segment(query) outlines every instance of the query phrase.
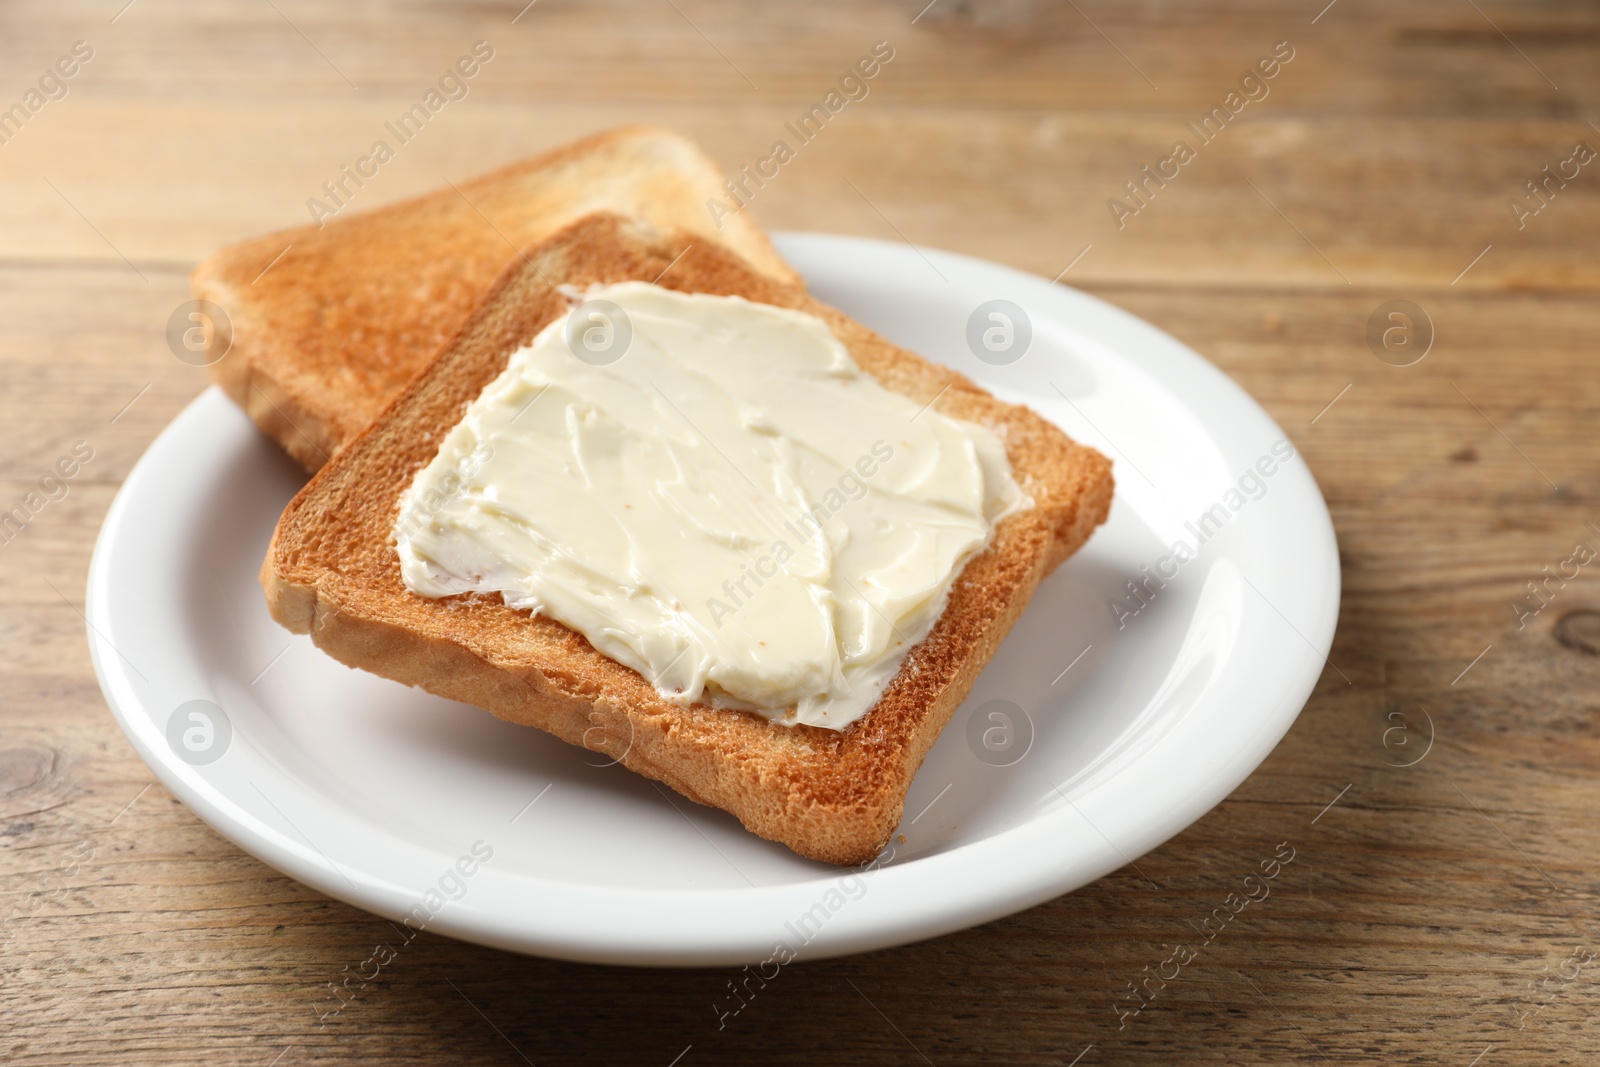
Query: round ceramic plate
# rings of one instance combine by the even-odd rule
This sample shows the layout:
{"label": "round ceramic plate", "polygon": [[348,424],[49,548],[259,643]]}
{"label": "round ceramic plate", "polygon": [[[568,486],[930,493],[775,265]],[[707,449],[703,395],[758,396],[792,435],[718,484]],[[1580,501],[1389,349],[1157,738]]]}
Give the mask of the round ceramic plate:
{"label": "round ceramic plate", "polygon": [[1096,299],[1027,274],[955,255],[858,238],[790,234],[778,244],[820,297],[902,345],[969,375],[1006,400],[1024,403],[1113,459],[1118,488],[1109,521],[1044,584],[916,775],[897,834],[879,861],[858,871],[825,867],[747,833],[735,820],[538,731],[343,666],[269,619],[256,576],[277,517],[305,476],[217,390],[200,395],[151,446],[114,500],[95,549],[88,589],[89,640],[103,690],[124,732],[161,781],[217,831],[286,875],[396,922],[510,950],[584,961],[655,965],[738,964],[859,952],[939,935],[1025,909],[1118,869],[1198,819],[1249,775],[1290,727],[1322,671],[1337,617],[1340,574],[1330,518],[1315,482],[1283,431],[1231,380],[1170,336]]}

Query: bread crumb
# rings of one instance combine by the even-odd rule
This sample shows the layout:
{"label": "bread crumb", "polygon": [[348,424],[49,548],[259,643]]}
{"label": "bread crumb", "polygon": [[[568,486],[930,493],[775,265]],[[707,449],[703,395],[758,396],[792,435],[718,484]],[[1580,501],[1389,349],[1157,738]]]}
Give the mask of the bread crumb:
{"label": "bread crumb", "polygon": [[902,833],[896,836],[899,844],[903,845],[907,844],[906,834]]}

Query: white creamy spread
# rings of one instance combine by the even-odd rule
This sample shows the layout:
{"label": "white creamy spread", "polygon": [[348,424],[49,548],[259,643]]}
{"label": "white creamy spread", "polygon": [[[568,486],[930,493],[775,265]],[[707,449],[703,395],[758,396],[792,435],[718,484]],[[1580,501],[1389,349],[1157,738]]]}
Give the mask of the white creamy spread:
{"label": "white creamy spread", "polygon": [[996,434],[886,389],[861,370],[822,319],[734,297],[682,293],[635,281],[589,290],[583,306],[544,329],[473,402],[402,498],[395,534],[405,585],[422,597],[500,593],[508,606],[547,616],[584,635],[599,652],[639,672],[672,701],[749,709],[786,723],[842,729],[872,707],[910,649],[930,632],[964,563],[985,547],[999,518],[1027,505]]}

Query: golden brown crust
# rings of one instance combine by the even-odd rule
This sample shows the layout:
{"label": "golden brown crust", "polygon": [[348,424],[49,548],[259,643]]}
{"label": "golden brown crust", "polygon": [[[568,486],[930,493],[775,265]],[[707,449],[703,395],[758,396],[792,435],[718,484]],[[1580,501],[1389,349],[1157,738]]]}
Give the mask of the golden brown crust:
{"label": "golden brown crust", "polygon": [[889,388],[1000,431],[1016,476],[1035,504],[1001,523],[991,547],[967,564],[930,636],[916,647],[872,711],[843,731],[777,725],[753,714],[671,704],[637,673],[599,654],[575,631],[484,597],[429,600],[405,590],[391,536],[400,495],[468,405],[503,368],[508,355],[569,306],[549,283],[578,285],[655,278],[695,239],[686,234],[656,235],[620,218],[602,214],[572,225],[508,269],[439,360],[297,495],[281,518],[261,575],[273,616],[343,661],[544,730],[613,758],[699,802],[730,811],[754,832],[817,860],[857,864],[877,854],[898,822],[912,775],[1045,575],[1081,545],[1108,513],[1112,486],[1109,462],[1027,409],[1000,402],[962,376],[900,349],[797,288],[766,279],[719,246],[696,244],[659,282],[686,291],[729,294],[822,316],[864,369]]}
{"label": "golden brown crust", "polygon": [[193,294],[222,306],[232,321],[232,346],[212,369],[213,379],[298,461],[314,472],[379,413],[459,329],[487,286],[524,249],[593,211],[633,216],[663,230],[683,230],[728,246],[766,276],[796,285],[800,281],[747,212],[725,217],[719,229],[706,208],[706,199],[721,196],[722,173],[691,141],[668,130],[636,126],[613,130],[405,202],[251,239],[218,251],[192,274]]}

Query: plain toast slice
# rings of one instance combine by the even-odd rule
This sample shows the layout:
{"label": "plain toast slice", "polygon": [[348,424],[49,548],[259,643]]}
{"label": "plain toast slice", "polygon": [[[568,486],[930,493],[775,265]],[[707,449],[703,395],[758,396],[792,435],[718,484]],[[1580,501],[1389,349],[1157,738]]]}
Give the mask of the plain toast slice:
{"label": "plain toast slice", "polygon": [[[1001,402],[961,375],[902,350],[796,287],[775,282],[722,248],[686,234],[658,235],[616,216],[596,215],[571,226],[507,269],[454,340],[381,417],[319,472],[285,509],[263,566],[262,581],[273,617],[343,662],[482,708],[609,756],[696,801],[731,812],[750,830],[811,858],[841,864],[861,863],[878,853],[899,821],[908,787],[923,758],[1043,579],[1106,519],[1112,495],[1111,463],[1026,408]],[[552,620],[509,609],[496,597],[464,596],[435,600],[412,594],[402,582],[393,536],[400,497],[472,400],[504,369],[508,356],[571,307],[568,299],[554,289],[639,279],[686,291],[739,296],[818,315],[878,382],[951,416],[988,425],[1002,437],[1016,479],[1034,504],[1000,522],[988,548],[966,564],[932,633],[912,650],[875,707],[843,731],[778,724],[756,714],[668,702],[640,674],[596,652],[583,636]]]}
{"label": "plain toast slice", "polygon": [[193,295],[221,306],[231,323],[231,345],[210,373],[263,430],[312,472],[369,423],[456,333],[487,287],[520,251],[593,211],[636,217],[665,231],[682,230],[730,247],[766,277],[798,284],[798,278],[745,211],[714,224],[705,201],[722,195],[723,174],[693,142],[669,130],[626,126],[404,202],[250,240],[222,249],[200,264],[192,276]]}

